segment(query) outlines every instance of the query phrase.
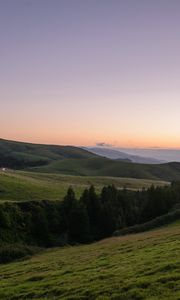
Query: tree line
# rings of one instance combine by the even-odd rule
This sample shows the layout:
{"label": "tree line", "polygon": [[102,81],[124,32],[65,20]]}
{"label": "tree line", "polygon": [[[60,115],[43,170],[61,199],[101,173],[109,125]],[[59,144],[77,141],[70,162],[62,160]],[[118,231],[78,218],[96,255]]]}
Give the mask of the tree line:
{"label": "tree line", "polygon": [[0,243],[22,243],[28,245],[47,247],[63,245],[69,243],[73,244],[80,243],[89,243],[112,235],[114,231],[138,224],[142,224],[157,217],[167,213],[174,207],[180,204],[180,184],[173,182],[170,186],[160,187],[156,187],[152,186],[146,190],[132,191],[125,189],[119,190],[113,185],[103,187],[100,193],[96,192],[93,186],[85,189],[79,199],[76,198],[75,193],[72,187],[69,188],[66,195],[62,201],[32,201],[15,203],[5,202],[0,204]]}
{"label": "tree line", "polygon": [[75,194],[72,188],[69,188],[63,202],[63,207],[65,219],[66,233],[70,242],[87,242],[101,239],[112,235],[114,231],[131,226],[144,223],[164,214],[168,213],[170,209],[180,202],[180,188],[178,183],[172,183],[171,186],[157,187],[152,186],[146,190],[144,189],[140,191],[118,190],[114,185],[103,187],[101,193],[98,195],[95,191],[94,187],[92,185],[89,189],[85,189],[78,201],[75,197]]}

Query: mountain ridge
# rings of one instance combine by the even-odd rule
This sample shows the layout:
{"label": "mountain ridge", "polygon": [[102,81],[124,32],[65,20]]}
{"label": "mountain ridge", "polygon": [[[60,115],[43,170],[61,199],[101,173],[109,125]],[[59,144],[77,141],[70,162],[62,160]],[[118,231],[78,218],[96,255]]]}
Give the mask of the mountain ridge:
{"label": "mountain ridge", "polygon": [[95,154],[112,159],[121,160],[128,160],[134,163],[142,163],[147,164],[145,163],[152,164],[157,164],[165,162],[164,160],[156,159],[152,157],[144,157],[142,156],[129,154],[125,152],[121,151],[117,149],[101,147],[87,147],[83,149],[86,149],[90,151]]}

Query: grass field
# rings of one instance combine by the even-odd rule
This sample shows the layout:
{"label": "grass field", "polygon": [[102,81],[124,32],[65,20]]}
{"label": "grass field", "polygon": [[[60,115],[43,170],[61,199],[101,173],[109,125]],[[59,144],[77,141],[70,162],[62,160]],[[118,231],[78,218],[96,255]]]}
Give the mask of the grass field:
{"label": "grass field", "polygon": [[69,186],[73,187],[76,193],[77,197],[79,197],[83,190],[87,187],[93,184],[98,192],[105,185],[114,184],[117,188],[121,188],[126,187],[130,189],[136,189],[147,188],[153,184],[162,186],[169,183],[162,181],[141,179],[109,177],[95,177],[75,176],[56,174],[41,173],[17,171],[8,171],[4,172],[0,171],[0,200],[20,201],[25,200],[39,200],[43,199],[54,200],[61,200],[65,195]]}
{"label": "grass field", "polygon": [[138,300],[142,299],[157,300],[163,299],[174,300],[180,300],[180,221],[176,224],[144,233],[139,234],[107,239],[90,245],[69,247],[48,250],[27,260],[13,263],[5,265],[1,265],[0,272],[0,299],[62,299],[89,299]]}
{"label": "grass field", "polygon": [[70,158],[61,160],[57,160],[50,163],[44,166],[37,166],[30,169],[35,172],[50,173],[55,173],[71,175],[82,176],[108,176],[117,177],[132,178],[145,179],[164,180],[169,181],[176,180],[180,180],[180,163],[176,162],[172,163],[160,164],[142,164],[113,160],[107,158],[99,157],[90,157],[92,158],[72,159]]}

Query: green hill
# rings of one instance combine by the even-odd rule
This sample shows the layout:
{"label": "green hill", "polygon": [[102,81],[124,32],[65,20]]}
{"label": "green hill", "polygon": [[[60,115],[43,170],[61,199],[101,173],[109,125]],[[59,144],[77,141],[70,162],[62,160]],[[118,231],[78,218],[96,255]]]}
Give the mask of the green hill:
{"label": "green hill", "polygon": [[93,184],[98,192],[102,187],[106,185],[113,184],[118,188],[126,187],[129,189],[136,189],[149,188],[152,184],[155,186],[162,186],[168,184],[168,182],[151,180],[145,180],[140,179],[111,177],[75,176],[59,174],[41,173],[36,172],[12,171],[8,171],[4,172],[0,171],[0,200],[18,201],[33,200],[62,200],[66,193],[69,186],[72,186],[75,191],[78,198],[85,188]]}
{"label": "green hill", "polygon": [[54,161],[66,159],[71,158],[78,159],[95,157],[95,155],[91,153],[86,150],[76,147],[72,146],[62,146],[50,145],[36,144],[20,142],[4,140],[5,139],[0,139],[0,165],[3,167],[17,168],[20,169],[34,166],[50,164]]}
{"label": "green hill", "polygon": [[148,179],[172,181],[173,180],[180,180],[180,163],[176,162],[161,164],[140,164],[121,161],[117,161],[106,158],[100,157],[78,147],[65,146],[42,145],[8,141],[0,139],[0,167],[8,167],[12,169],[16,169],[27,170],[37,172],[57,173],[80,176],[101,176],[122,177],[131,178]]}
{"label": "green hill", "polygon": [[165,180],[169,181],[176,180],[180,180],[180,163],[170,163],[154,165],[150,164],[140,164],[111,160],[106,158],[98,157],[94,157],[92,158],[76,160],[78,159],[66,159],[61,161],[57,161],[45,166],[32,168],[32,170],[40,172],[54,172],[58,173],[85,176],[105,176],[120,177],[133,178],[144,179]]}
{"label": "green hill", "polygon": [[68,299],[129,300],[142,299],[155,300],[159,299],[164,300],[180,300],[180,222],[162,228],[147,232],[123,237],[115,237],[108,239],[89,245],[59,248],[47,250],[27,260],[1,265],[0,272],[1,283],[0,294],[0,299],[8,300],[21,299]]}

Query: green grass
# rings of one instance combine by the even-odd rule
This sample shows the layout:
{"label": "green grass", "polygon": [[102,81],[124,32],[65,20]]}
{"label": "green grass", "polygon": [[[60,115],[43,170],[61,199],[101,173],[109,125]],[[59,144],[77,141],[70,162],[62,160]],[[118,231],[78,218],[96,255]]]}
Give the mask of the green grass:
{"label": "green grass", "polygon": [[153,184],[162,186],[169,183],[162,181],[146,180],[126,178],[100,177],[94,177],[74,176],[57,174],[41,173],[30,172],[16,171],[8,171],[4,172],[0,171],[0,200],[20,201],[29,200],[40,200],[44,199],[51,200],[62,200],[66,193],[69,186],[73,187],[76,193],[77,197],[79,197],[84,189],[89,186],[93,184],[98,192],[105,185],[114,184],[117,188],[121,188],[126,187],[130,189],[136,189],[147,188]]}
{"label": "green grass", "polygon": [[180,300],[180,224],[178,221],[175,225],[144,233],[122,237],[116,237],[108,239],[89,245],[59,248],[48,250],[27,260],[8,264],[0,266],[0,299],[8,300],[23,299],[93,299],[134,300],[139,300],[143,299],[154,300],[166,299],[171,300]]}
{"label": "green grass", "polygon": [[106,176],[119,177],[144,179],[164,180],[169,181],[176,180],[180,180],[180,163],[176,163],[156,164],[157,165],[149,164],[144,164],[132,163],[120,161],[112,160],[107,158],[99,157],[90,157],[92,158],[72,159],[66,159],[54,161],[44,166],[36,167],[30,169],[37,172],[45,172],[67,174],[85,176]]}
{"label": "green grass", "polygon": [[85,158],[96,157],[96,155],[86,150],[77,147],[71,146],[48,145],[46,144],[36,144],[20,142],[12,141],[1,139],[0,140],[0,152],[1,156],[6,156],[10,157],[17,158],[17,159],[22,158],[28,161],[36,161],[39,159],[44,159],[49,161],[65,159],[66,158]]}

